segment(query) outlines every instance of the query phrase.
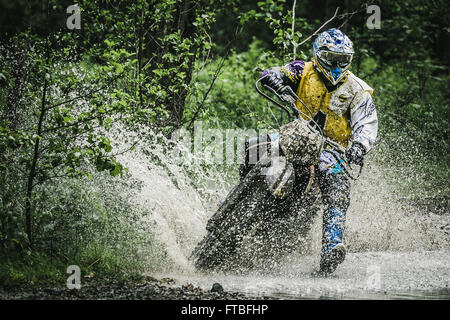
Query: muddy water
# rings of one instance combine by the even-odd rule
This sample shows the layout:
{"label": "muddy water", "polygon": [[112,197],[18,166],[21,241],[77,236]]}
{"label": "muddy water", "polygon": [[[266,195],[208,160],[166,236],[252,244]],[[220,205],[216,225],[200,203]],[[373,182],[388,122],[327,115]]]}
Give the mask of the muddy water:
{"label": "muddy water", "polygon": [[239,275],[210,274],[206,275],[184,274],[177,273],[172,275],[179,283],[190,282],[205,289],[209,289],[215,281],[222,284],[225,290],[242,292],[252,296],[268,297],[275,299],[420,299],[450,299],[450,270],[448,266],[450,251],[438,251],[410,252],[376,252],[350,253],[344,262],[331,277],[317,278],[311,274],[318,266],[318,260],[316,256],[301,256],[293,257],[288,261],[282,263],[274,269]]}
{"label": "muddy water", "polygon": [[156,261],[157,257],[150,257],[149,274],[158,277],[171,277],[179,284],[191,283],[208,290],[217,281],[228,291],[236,291],[255,296],[262,296],[278,299],[450,299],[450,257],[449,212],[422,212],[396,194],[396,185],[404,182],[386,179],[391,175],[389,170],[378,163],[377,159],[369,158],[361,178],[353,183],[350,206],[346,220],[345,243],[348,249],[347,258],[331,277],[319,278],[312,276],[312,272],[318,268],[321,236],[321,216],[317,216],[308,240],[298,252],[287,257],[277,265],[245,274],[197,274],[188,258],[193,249],[205,234],[205,225],[219,203],[236,182],[231,175],[197,164],[194,154],[184,154],[184,163],[175,163],[174,157],[157,148],[151,151],[164,161],[164,166],[157,165],[139,150],[125,156],[121,159],[129,169],[130,174],[142,183],[142,187],[133,200],[139,206],[151,212],[150,224],[165,252],[164,261]]}

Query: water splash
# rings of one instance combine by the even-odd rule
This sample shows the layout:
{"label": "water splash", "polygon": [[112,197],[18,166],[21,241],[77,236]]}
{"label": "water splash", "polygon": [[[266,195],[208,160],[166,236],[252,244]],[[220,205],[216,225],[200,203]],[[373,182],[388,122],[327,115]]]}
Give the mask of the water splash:
{"label": "water splash", "polygon": [[[167,148],[174,143],[160,134],[153,138],[150,146],[143,143],[134,150],[121,155],[119,159],[128,170],[129,175],[134,179],[140,182],[141,187],[136,191],[132,201],[134,205],[142,210],[150,211],[150,224],[160,245],[164,247],[167,256],[165,261],[157,263],[161,268],[160,272],[174,271],[183,272],[193,272],[193,267],[188,258],[194,247],[206,233],[205,227],[208,219],[213,213],[220,200],[224,198],[232,186],[230,182],[230,174],[223,175],[213,167],[204,165],[200,160],[181,145],[171,148]],[[123,150],[128,148],[122,145]],[[182,151],[182,158],[179,157]]]}
{"label": "water splash", "polygon": [[[363,290],[367,279],[367,267],[371,265],[381,266],[385,278],[384,286],[393,292],[409,288],[424,289],[448,287],[450,270],[446,262],[450,256],[448,230],[442,226],[449,225],[448,215],[421,211],[410,202],[399,197],[389,169],[380,164],[376,156],[369,156],[361,178],[353,183],[350,208],[347,214],[344,240],[349,251],[346,261],[335,273],[341,280],[332,279],[319,281],[310,277],[310,272],[318,266],[321,238],[321,215],[317,216],[308,238],[307,249],[291,255],[275,269],[266,274],[249,275],[244,279],[239,276],[215,274],[204,276],[197,275],[188,257],[195,246],[205,234],[205,226],[208,219],[214,212],[220,200],[225,198],[237,180],[236,170],[219,170],[217,166],[205,166],[200,159],[188,150],[183,150],[184,161],[180,162],[167,147],[174,143],[159,135],[149,148],[140,147],[120,157],[120,161],[128,168],[131,176],[140,181],[142,186],[132,200],[138,207],[151,211],[150,222],[157,238],[167,254],[163,263],[159,263],[158,273],[207,287],[219,279],[231,288],[251,294],[262,294],[261,290],[274,297],[278,294],[299,297],[320,295],[330,291],[334,294]],[[431,278],[430,286],[424,286],[422,281],[415,281],[422,276]],[[288,283],[295,283],[295,289],[289,289]],[[441,276],[432,278],[433,272]],[[425,275],[421,274],[427,268]]]}

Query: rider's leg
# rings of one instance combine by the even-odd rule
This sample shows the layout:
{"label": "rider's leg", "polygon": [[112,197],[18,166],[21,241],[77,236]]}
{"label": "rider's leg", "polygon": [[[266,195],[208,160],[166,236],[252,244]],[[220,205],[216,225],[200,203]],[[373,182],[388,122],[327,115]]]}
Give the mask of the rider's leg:
{"label": "rider's leg", "polygon": [[337,267],[345,258],[346,250],[343,241],[344,226],[346,213],[350,202],[350,185],[347,177],[341,170],[328,170],[322,171],[319,175],[319,184],[321,189],[323,202],[325,208],[323,216],[323,224],[322,247],[320,266],[320,271],[325,274],[333,273]]}

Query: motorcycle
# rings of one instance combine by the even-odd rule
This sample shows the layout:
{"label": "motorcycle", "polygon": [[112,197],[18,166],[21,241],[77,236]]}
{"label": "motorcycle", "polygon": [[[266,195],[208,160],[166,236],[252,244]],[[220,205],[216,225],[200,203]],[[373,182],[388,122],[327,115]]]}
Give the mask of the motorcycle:
{"label": "motorcycle", "polygon": [[[308,232],[321,205],[320,192],[315,176],[315,171],[323,150],[327,148],[338,152],[343,160],[340,163],[345,172],[353,179],[352,171],[345,158],[345,149],[324,136],[323,130],[310,115],[303,114],[309,121],[299,115],[303,113],[293,105],[286,107],[262,92],[259,87],[262,77],[254,84],[257,92],[287,113],[291,121],[278,129],[280,134],[264,134],[246,140],[244,148],[245,161],[240,170],[240,182],[230,192],[206,224],[206,234],[193,251],[190,257],[198,271],[244,271],[260,266],[268,266],[276,264],[280,257],[297,249],[305,243]],[[265,89],[270,91],[283,101],[277,93],[269,87],[264,85]],[[291,90],[291,95],[302,103],[304,102]]]}

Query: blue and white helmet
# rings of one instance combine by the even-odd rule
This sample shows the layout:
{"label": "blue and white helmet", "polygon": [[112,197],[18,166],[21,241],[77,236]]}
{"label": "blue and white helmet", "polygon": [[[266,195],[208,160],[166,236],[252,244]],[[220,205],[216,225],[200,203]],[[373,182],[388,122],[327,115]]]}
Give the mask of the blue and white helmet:
{"label": "blue and white helmet", "polygon": [[346,75],[354,53],[352,41],[341,31],[335,28],[323,32],[317,36],[313,46],[313,52],[314,56],[313,61],[316,68],[334,85],[344,79]]}

